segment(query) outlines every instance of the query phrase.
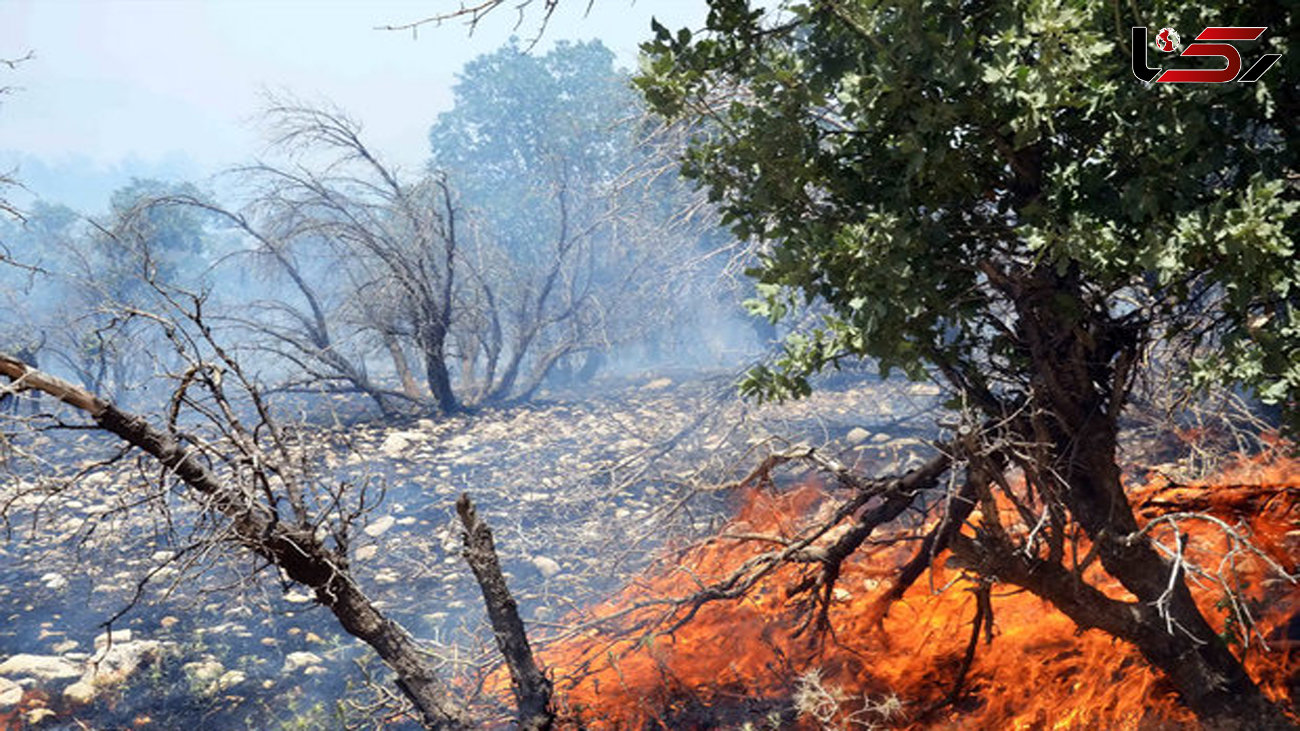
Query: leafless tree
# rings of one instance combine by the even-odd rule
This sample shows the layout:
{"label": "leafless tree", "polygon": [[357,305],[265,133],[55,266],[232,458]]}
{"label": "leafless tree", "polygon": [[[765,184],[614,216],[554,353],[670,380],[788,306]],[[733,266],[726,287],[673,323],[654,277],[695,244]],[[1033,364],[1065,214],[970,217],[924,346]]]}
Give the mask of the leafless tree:
{"label": "leafless tree", "polygon": [[[346,255],[355,268],[356,298],[373,298],[382,292],[392,297],[391,311],[399,313],[422,359],[428,389],[438,410],[453,413],[461,407],[453,389],[446,348],[453,315],[453,298],[457,285],[459,234],[456,208],[450,186],[442,176],[432,175],[411,183],[404,182],[361,141],[359,126],[341,114],[296,104],[280,104],[270,110],[276,145],[287,152],[330,155],[329,165],[319,174],[299,167],[252,166],[244,171],[263,186],[256,205],[276,224],[277,240],[327,242]],[[367,323],[383,332],[388,322]]]}
{"label": "leafless tree", "polygon": [[557,226],[540,250],[522,255],[510,248],[517,244],[501,231],[475,226],[465,257],[466,281],[462,305],[464,317],[454,326],[460,375],[474,401],[497,402],[528,398],[562,365],[576,371],[589,368],[618,346],[641,341],[667,327],[677,313],[689,309],[691,287],[699,282],[690,266],[689,249],[698,233],[678,220],[663,220],[652,207],[660,201],[643,181],[620,178],[580,186],[560,175],[552,188],[537,191],[536,205],[549,207]]}
{"label": "leafless tree", "polygon": [[[275,103],[267,113],[273,130],[273,149],[285,155],[282,164],[263,162],[236,171],[253,189],[252,201],[240,211],[185,195],[151,199],[145,206],[194,206],[218,215],[251,243],[228,259],[239,267],[254,262],[288,284],[270,296],[243,303],[224,318],[252,335],[249,345],[279,360],[284,373],[280,388],[362,392],[372,398],[383,413],[391,414],[425,397],[416,385],[403,343],[410,342],[420,357],[431,404],[442,413],[460,410],[448,365],[447,344],[453,316],[458,267],[458,213],[451,188],[444,178],[433,174],[411,182],[402,179],[361,141],[359,126],[341,113],[292,103]],[[386,349],[402,382],[400,389],[389,388],[370,375],[367,356],[377,342]]]}

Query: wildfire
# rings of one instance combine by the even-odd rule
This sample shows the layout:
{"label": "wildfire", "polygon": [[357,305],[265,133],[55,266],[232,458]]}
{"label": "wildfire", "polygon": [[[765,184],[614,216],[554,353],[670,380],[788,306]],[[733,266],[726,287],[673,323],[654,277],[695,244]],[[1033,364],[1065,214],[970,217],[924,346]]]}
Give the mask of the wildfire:
{"label": "wildfire", "polygon": [[[1190,724],[1193,720],[1169,686],[1131,646],[1096,630],[1080,632],[1069,619],[1026,591],[996,583],[990,586],[991,636],[979,635],[974,655],[966,660],[977,608],[977,581],[939,555],[926,573],[894,603],[883,601],[895,571],[915,551],[915,542],[878,536],[845,564],[829,611],[830,633],[821,637],[805,628],[807,615],[787,594],[809,568],[789,565],[773,571],[745,597],[706,603],[683,623],[655,624],[671,609],[680,620],[684,609],[654,600],[688,595],[725,576],[831,506],[830,496],[815,484],[780,493],[750,488],[736,517],[712,539],[681,552],[668,567],[645,574],[592,614],[609,620],[596,629],[547,644],[538,655],[557,679],[557,705],[567,722],[593,729],[738,727],[861,728],[1134,729]],[[1261,457],[1240,463],[1204,485],[1178,485],[1156,475],[1129,490],[1143,522],[1160,520],[1151,532],[1156,541],[1171,542],[1176,529],[1189,535],[1184,555],[1195,564],[1214,569],[1229,561],[1245,603],[1226,603],[1223,586],[1207,576],[1193,582],[1193,590],[1206,613],[1271,698],[1294,704],[1300,673],[1295,644],[1284,635],[1300,607],[1300,589],[1277,576],[1276,565],[1294,573],[1300,554],[1300,463],[1278,457]],[[1093,568],[1087,579],[1120,598],[1126,593]],[[1171,523],[1172,514],[1202,511],[1220,522],[1197,518]],[[1243,548],[1225,528],[1260,549]],[[1254,633],[1246,633],[1243,620],[1254,620]]]}

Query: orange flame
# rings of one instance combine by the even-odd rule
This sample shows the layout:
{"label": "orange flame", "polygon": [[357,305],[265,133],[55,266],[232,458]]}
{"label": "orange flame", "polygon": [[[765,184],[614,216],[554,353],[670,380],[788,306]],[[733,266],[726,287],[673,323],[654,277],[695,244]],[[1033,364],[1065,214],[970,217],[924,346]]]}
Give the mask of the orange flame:
{"label": "orange flame", "polygon": [[[538,656],[557,678],[557,704],[566,722],[594,729],[739,727],[748,720],[756,727],[839,727],[1051,729],[1099,728],[1132,729],[1193,722],[1167,682],[1129,645],[1096,630],[1083,631],[1048,604],[1012,586],[994,585],[991,596],[994,637],[990,645],[980,640],[960,695],[948,703],[965,654],[976,609],[972,578],[946,565],[943,554],[887,612],[882,599],[898,566],[909,558],[915,542],[880,540],[862,547],[843,567],[829,616],[831,632],[820,645],[798,629],[806,616],[786,596],[807,569],[787,565],[772,572],[745,597],[708,603],[669,635],[643,631],[664,615],[663,597],[682,597],[727,575],[746,560],[773,547],[754,536],[781,536],[832,508],[828,494],[811,484],[777,495],[757,488],[746,491],[740,513],[714,538],[681,552],[672,566],[647,573],[591,613],[608,621],[606,628],[548,643]],[[1271,573],[1270,559],[1294,574],[1300,554],[1300,461],[1263,456],[1239,463],[1205,485],[1177,485],[1157,475],[1129,491],[1143,523],[1175,511],[1206,511],[1251,540],[1265,556],[1242,550],[1231,556],[1260,632],[1238,653],[1270,699],[1291,704],[1300,673],[1294,643],[1277,641],[1266,651],[1257,639],[1276,632],[1300,610],[1300,589]],[[1178,526],[1189,535],[1185,556],[1203,566],[1216,567],[1231,547],[1221,524],[1189,519]],[[1226,634],[1235,630],[1220,587],[1204,580],[1192,588],[1205,613]],[[1125,596],[1118,584],[1093,568],[1086,578],[1115,596]]]}

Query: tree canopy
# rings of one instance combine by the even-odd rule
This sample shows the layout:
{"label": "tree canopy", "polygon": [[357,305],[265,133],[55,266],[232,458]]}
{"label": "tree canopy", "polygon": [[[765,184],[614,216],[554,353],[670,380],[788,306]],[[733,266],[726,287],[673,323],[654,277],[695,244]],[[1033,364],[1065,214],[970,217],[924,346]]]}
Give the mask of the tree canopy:
{"label": "tree canopy", "polygon": [[[793,4],[775,26],[746,2],[711,2],[708,34],[697,37],[660,28],[641,85],[656,108],[671,115],[704,108],[715,122],[690,151],[683,171],[710,189],[738,233],[777,242],[757,272],[765,296],[761,311],[780,318],[792,294],[823,300],[832,310],[823,327],[790,340],[779,368],[758,370],[747,387],[766,395],[806,391],[806,376],[846,356],[866,356],[917,375],[926,366],[949,370],[975,393],[1004,394],[1026,390],[1024,351],[1017,347],[989,267],[1040,266],[1077,279],[1087,293],[1085,305],[1111,313],[1143,337],[1181,337],[1188,346],[1214,344],[1218,350],[1196,350],[1192,362],[1200,376],[1240,380],[1268,403],[1293,403],[1300,391],[1300,257],[1295,256],[1298,83],[1300,73],[1292,11],[1275,4],[1166,3],[1143,19],[1103,4],[1024,2],[966,5],[922,1],[899,9],[862,2]],[[1151,22],[1189,29],[1213,25],[1273,25],[1246,53],[1282,52],[1282,63],[1256,84],[1142,84],[1129,71],[1129,26]]]}

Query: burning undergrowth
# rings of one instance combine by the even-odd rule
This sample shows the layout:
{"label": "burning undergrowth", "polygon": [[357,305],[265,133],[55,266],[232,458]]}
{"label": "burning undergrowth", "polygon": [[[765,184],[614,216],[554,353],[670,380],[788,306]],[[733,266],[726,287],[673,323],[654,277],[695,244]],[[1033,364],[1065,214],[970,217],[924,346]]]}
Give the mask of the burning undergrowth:
{"label": "burning undergrowth", "polygon": [[[824,605],[808,600],[809,563],[767,561],[831,516],[846,499],[842,492],[809,479],[792,489],[742,487],[737,515],[712,538],[677,551],[589,614],[581,630],[545,643],[539,656],[556,678],[556,703],[565,722],[590,728],[794,727],[809,728],[1158,728],[1195,724],[1173,689],[1134,647],[1098,630],[1080,631],[1070,619],[1024,589],[975,576],[947,551],[936,554],[916,581],[900,591],[896,576],[917,553],[919,535],[943,510],[896,519],[893,534],[877,531],[842,566]],[[1178,484],[1157,474],[1128,488],[1141,522],[1159,545],[1182,553],[1197,602],[1269,697],[1294,710],[1300,679],[1295,626],[1300,594],[1293,580],[1300,555],[1300,463],[1274,454],[1246,459],[1202,484]],[[1087,581],[1119,600],[1133,598],[1087,559],[1089,547],[1079,531],[1072,558]],[[1033,531],[1009,504],[998,504],[1005,525]],[[810,549],[831,544],[842,527],[819,534]],[[976,509],[962,531],[970,536],[982,518]],[[737,579],[759,575],[750,586]]]}

